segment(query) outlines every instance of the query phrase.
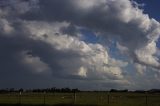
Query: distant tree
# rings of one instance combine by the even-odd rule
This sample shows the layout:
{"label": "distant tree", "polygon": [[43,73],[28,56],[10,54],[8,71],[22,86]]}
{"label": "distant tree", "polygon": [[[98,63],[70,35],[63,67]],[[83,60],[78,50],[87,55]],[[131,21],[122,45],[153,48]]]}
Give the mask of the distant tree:
{"label": "distant tree", "polygon": [[119,92],[128,92],[128,89],[123,89],[125,90],[119,90]]}
{"label": "distant tree", "polygon": [[[47,92],[45,93],[49,92],[53,92],[51,93],[56,92],[77,92],[81,91],[77,88],[75,89],[65,88],[61,88],[51,87],[53,88],[39,89],[26,89],[25,92],[33,92],[38,93]],[[10,88],[11,89],[8,88],[6,89],[0,89],[0,93],[11,92],[24,92],[24,89],[22,88],[18,89]]]}
{"label": "distant tree", "polygon": [[115,89],[111,89],[110,92],[128,92],[128,89],[120,90]]}
{"label": "distant tree", "polygon": [[13,88],[11,88],[10,87],[9,92],[15,92],[17,91]]}
{"label": "distant tree", "polygon": [[61,88],[61,92],[71,92],[71,89],[69,88]]}
{"label": "distant tree", "polygon": [[24,91],[23,88],[21,88],[17,91],[22,92]]}
{"label": "distant tree", "polygon": [[110,92],[117,92],[119,91],[115,89],[111,89]]}
{"label": "distant tree", "polygon": [[160,93],[160,89],[150,89],[152,90],[148,90],[147,92],[152,93]]}
{"label": "distant tree", "polygon": [[141,90],[137,90],[133,92],[137,93],[145,93],[147,91]]}
{"label": "distant tree", "polygon": [[1,88],[0,93],[8,93],[10,91],[7,89],[2,89]]}
{"label": "distant tree", "polygon": [[73,92],[79,92],[81,91],[77,88],[75,89],[70,90]]}
{"label": "distant tree", "polygon": [[50,92],[55,92],[56,91],[56,87],[52,87],[50,90]]}

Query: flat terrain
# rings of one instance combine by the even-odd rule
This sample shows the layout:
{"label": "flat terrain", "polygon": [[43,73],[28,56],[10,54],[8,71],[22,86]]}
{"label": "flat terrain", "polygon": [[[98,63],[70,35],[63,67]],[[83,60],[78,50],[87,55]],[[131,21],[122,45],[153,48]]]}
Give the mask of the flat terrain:
{"label": "flat terrain", "polygon": [[23,94],[15,93],[10,93],[0,94],[0,105],[7,106],[15,106],[19,105],[24,106],[38,106],[42,105],[61,106],[69,106],[73,105],[78,106],[160,106],[160,94],[155,94],[147,93],[149,94],[141,93],[116,93],[98,92],[79,92],[75,94],[73,93],[21,93]]}

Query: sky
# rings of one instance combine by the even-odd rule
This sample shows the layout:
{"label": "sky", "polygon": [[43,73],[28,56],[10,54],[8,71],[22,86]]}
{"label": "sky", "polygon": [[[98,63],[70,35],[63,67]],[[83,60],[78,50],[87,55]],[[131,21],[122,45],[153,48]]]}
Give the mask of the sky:
{"label": "sky", "polygon": [[160,18],[158,5],[160,1],[156,0],[88,0],[0,0],[0,88],[42,88],[55,87],[60,88],[65,87],[74,88],[78,88],[82,90],[97,90],[120,89],[127,89],[132,90],[141,89],[145,90],[155,88],[160,88],[160,29]]}
{"label": "sky", "polygon": [[150,1],[152,0],[136,0],[137,3],[144,4],[143,8],[141,9],[144,9],[144,13],[148,14],[151,18],[154,18],[158,21],[160,21],[160,15],[159,17],[158,12],[160,9],[159,7],[160,1],[156,0]]}

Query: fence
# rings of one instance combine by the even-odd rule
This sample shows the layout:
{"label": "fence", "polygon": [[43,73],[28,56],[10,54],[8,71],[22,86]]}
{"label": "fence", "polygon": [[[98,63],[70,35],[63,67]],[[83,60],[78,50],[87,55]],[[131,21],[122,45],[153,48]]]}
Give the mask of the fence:
{"label": "fence", "polygon": [[76,93],[14,93],[0,94],[0,104],[31,104],[36,105],[34,104],[53,105],[62,105],[60,104],[67,105],[71,104],[74,105],[80,105],[84,106],[88,105],[93,106],[99,106],[97,105],[104,106],[160,106],[160,94],[153,94],[135,93],[116,93],[98,92],[80,92]]}

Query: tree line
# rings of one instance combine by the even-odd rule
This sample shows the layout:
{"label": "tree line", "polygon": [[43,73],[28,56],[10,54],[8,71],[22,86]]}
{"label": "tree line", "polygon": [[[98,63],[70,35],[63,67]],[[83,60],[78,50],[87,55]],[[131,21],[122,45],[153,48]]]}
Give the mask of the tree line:
{"label": "tree line", "polygon": [[[7,93],[16,92],[14,93],[19,92],[25,92],[40,93],[48,93],[61,92],[65,92],[69,93],[76,92],[83,92],[77,88],[72,89],[70,88],[65,87],[67,88],[59,88],[53,87],[51,88],[47,88],[43,89],[45,88],[41,89],[43,88],[39,89],[41,88],[35,89],[24,89],[22,88],[18,89],[12,88],[0,89],[0,93]],[[101,91],[102,92],[128,92],[143,93],[148,93],[146,92],[151,93],[160,93],[160,89],[156,89],[146,90],[140,90],[130,91],[127,89],[121,90],[113,89],[109,89],[111,90]],[[99,91],[86,91],[89,92],[101,92]]]}
{"label": "tree line", "polygon": [[61,92],[79,92],[81,91],[77,88],[73,89],[67,88],[58,88],[54,87],[52,88],[47,88],[43,89],[45,88],[41,89],[43,88],[39,89],[41,88],[33,89],[24,89],[22,88],[18,89],[12,88],[0,89],[0,93],[16,92],[27,92],[40,93],[44,92],[48,93]]}

